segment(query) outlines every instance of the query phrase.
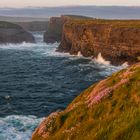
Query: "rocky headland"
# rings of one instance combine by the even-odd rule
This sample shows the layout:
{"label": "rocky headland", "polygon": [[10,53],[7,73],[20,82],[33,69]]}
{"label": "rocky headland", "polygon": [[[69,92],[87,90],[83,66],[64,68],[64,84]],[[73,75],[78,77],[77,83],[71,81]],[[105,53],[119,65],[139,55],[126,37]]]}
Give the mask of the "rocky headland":
{"label": "rocky headland", "polygon": [[50,18],[49,23],[48,21],[48,26],[46,32],[44,34],[44,42],[49,43],[60,42],[62,37],[63,29],[63,27],[65,23],[70,21],[74,19],[92,19],[89,17],[74,15],[63,15],[60,17],[54,17]]}
{"label": "rocky headland", "polygon": [[68,52],[71,54],[77,55],[79,51],[83,56],[88,57],[97,57],[100,52],[104,58],[108,61],[111,61],[112,64],[117,64],[115,65],[121,64],[127,61],[130,64],[132,64],[139,61],[140,51],[140,21],[138,20],[96,20],[98,19],[90,20],[76,20],[72,19],[74,20],[70,20],[64,24],[63,29],[60,47],[59,46],[58,51],[64,52]]}
{"label": "rocky headland", "polygon": [[21,27],[19,25],[8,22],[2,21],[0,21],[0,44],[11,43],[18,43],[27,42],[31,42],[31,43],[35,42],[35,40],[31,33],[30,33],[26,31]]}
{"label": "rocky headland", "polygon": [[38,127],[35,131],[32,137],[32,140],[139,140],[140,138],[140,79],[140,62],[128,68],[123,70],[122,70],[105,79],[100,82],[93,85],[82,93],[63,111],[58,111],[53,113],[44,120]]}

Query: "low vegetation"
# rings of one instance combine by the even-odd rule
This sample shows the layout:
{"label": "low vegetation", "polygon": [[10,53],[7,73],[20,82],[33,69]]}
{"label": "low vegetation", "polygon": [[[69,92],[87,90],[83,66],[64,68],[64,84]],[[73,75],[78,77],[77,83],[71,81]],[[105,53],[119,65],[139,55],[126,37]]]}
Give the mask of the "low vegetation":
{"label": "low vegetation", "polygon": [[140,20],[112,20],[98,19],[93,19],[83,18],[75,19],[77,18],[72,18],[71,22],[69,22],[66,24],[67,26],[76,25],[88,25],[99,24],[103,25],[101,24],[110,25],[116,27],[121,27],[125,28],[123,27],[130,28],[140,28]]}
{"label": "low vegetation", "polygon": [[0,21],[0,28],[5,29],[12,28],[21,29],[21,27],[20,26],[13,23],[2,21]]}

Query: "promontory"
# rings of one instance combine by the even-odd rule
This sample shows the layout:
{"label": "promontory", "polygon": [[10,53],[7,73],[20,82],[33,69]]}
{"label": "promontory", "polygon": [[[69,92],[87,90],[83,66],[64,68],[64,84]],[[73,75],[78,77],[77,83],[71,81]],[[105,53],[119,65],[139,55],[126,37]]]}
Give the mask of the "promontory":
{"label": "promontory", "polygon": [[35,42],[35,40],[31,33],[30,33],[26,31],[21,27],[19,25],[8,22],[2,21],[0,21],[0,44],[11,43],[18,43],[27,42],[31,42],[31,43]]}

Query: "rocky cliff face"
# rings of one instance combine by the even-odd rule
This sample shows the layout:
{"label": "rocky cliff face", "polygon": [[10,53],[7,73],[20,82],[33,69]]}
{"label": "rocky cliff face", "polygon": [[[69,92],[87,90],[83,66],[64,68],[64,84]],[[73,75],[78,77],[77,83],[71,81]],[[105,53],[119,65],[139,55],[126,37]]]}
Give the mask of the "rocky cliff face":
{"label": "rocky cliff face", "polygon": [[114,74],[108,78],[98,83],[93,85],[85,91],[79,96],[63,111],[53,113],[43,121],[35,131],[32,137],[32,140],[139,140],[140,138],[140,79],[140,63],[138,63],[126,69]]}
{"label": "rocky cliff face", "polygon": [[33,42],[31,43],[35,42],[34,37],[31,35],[33,34],[31,34],[23,29],[23,28],[18,25],[12,23],[0,21],[0,43],[20,43],[25,41],[26,42]]}
{"label": "rocky cliff face", "polygon": [[129,63],[133,63],[138,61],[138,57],[140,56],[140,21],[117,21],[111,20],[113,21],[101,20],[75,20],[67,22],[64,26],[63,29],[61,44],[58,50],[59,51],[65,52],[69,52],[71,54],[76,54],[80,51],[83,56],[90,57],[97,57],[98,54],[101,53],[103,57],[107,60],[112,62],[114,64],[121,64],[128,60]]}
{"label": "rocky cliff face", "polygon": [[63,15],[60,17],[54,17],[50,18],[50,20],[48,24],[47,30],[44,35],[44,42],[49,43],[60,42],[61,40],[63,28],[63,25],[67,22],[73,19],[84,19],[82,18],[86,19],[90,19],[92,18],[82,16],[70,15]]}

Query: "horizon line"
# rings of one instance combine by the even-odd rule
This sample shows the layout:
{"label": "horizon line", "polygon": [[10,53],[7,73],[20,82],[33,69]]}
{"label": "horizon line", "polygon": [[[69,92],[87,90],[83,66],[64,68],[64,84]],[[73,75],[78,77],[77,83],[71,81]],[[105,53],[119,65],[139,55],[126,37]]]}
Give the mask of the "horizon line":
{"label": "horizon line", "polygon": [[30,6],[16,7],[0,7],[0,9],[18,9],[22,8],[20,9],[29,8],[54,8],[65,7],[63,8],[68,7],[70,8],[75,7],[140,7],[140,5],[61,5],[59,6]]}

